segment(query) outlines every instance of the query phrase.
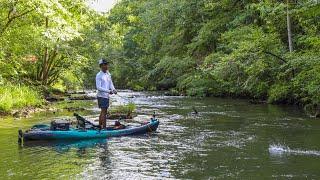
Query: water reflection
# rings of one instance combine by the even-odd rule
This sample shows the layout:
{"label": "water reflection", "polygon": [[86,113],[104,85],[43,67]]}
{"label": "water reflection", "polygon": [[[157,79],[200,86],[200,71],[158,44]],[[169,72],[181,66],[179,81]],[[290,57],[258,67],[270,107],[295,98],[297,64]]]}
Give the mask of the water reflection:
{"label": "water reflection", "polygon": [[[27,128],[36,123],[43,122],[48,122],[55,116],[51,115],[42,115],[33,119],[13,120],[6,120],[0,126],[0,142],[1,150],[0,157],[2,161],[0,165],[0,173],[4,175],[4,179],[43,179],[53,176],[58,179],[180,179],[213,179],[217,178],[226,179],[234,178],[245,179],[295,178],[300,179],[304,178],[316,179],[320,177],[319,167],[320,133],[320,121],[306,117],[299,109],[291,106],[257,105],[249,104],[246,100],[232,99],[208,98],[169,97],[157,93],[122,91],[120,96],[126,96],[131,98],[112,97],[112,104],[124,104],[131,101],[137,104],[139,116],[134,121],[145,121],[155,110],[161,122],[157,133],[151,135],[65,142],[29,142],[21,148],[17,148],[16,139],[17,128]],[[92,118],[97,118],[97,113],[92,105],[93,111],[87,114]],[[195,116],[192,112],[194,106],[199,113]],[[70,116],[61,112],[58,116]]]}
{"label": "water reflection", "polygon": [[68,141],[64,140],[48,141],[26,141],[21,144],[21,147],[26,149],[31,148],[50,148],[60,153],[65,153],[69,152],[71,148],[77,149],[77,152],[79,152],[79,155],[84,154],[86,153],[86,149],[90,148],[101,147],[107,147],[107,139],[93,139],[89,140],[74,140]]}
{"label": "water reflection", "polygon": [[316,156],[320,156],[320,151],[312,150],[307,150],[295,149],[291,149],[290,147],[280,144],[273,144],[269,146],[269,153],[274,156],[282,156],[286,154],[287,155],[291,154],[296,155],[305,155]]}

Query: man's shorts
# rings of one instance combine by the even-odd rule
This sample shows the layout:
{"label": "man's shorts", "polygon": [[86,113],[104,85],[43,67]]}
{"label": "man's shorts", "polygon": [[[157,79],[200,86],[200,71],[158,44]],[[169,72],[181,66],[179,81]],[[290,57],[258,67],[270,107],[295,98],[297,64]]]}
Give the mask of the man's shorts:
{"label": "man's shorts", "polygon": [[100,108],[108,108],[109,106],[109,99],[108,98],[98,97],[97,96],[98,102],[99,109]]}

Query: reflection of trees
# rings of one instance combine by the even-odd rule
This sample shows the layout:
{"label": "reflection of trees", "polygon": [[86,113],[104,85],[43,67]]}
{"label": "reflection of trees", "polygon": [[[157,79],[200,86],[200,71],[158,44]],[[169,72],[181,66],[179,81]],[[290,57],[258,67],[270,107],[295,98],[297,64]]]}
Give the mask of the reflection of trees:
{"label": "reflection of trees", "polygon": [[112,169],[110,168],[111,164],[111,158],[110,160],[111,153],[108,148],[108,146],[107,142],[103,144],[100,144],[99,146],[99,150],[100,150],[98,155],[101,165],[101,167],[108,169]]}
{"label": "reflection of trees", "polygon": [[77,149],[77,155],[80,157],[84,156],[86,153],[87,152],[85,147],[79,147],[81,148]]}
{"label": "reflection of trees", "polygon": [[77,143],[72,144],[69,146],[77,148],[77,154],[80,158],[81,157],[85,156],[88,152],[88,148],[94,148],[98,146],[98,147],[102,146],[106,146],[106,141],[107,143],[106,139],[93,139],[89,140],[86,140],[80,141]]}

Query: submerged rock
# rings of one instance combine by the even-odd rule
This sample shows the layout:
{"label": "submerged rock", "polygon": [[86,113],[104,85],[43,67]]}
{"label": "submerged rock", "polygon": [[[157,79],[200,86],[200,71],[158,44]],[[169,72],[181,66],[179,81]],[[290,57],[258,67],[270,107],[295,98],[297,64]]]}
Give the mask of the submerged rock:
{"label": "submerged rock", "polygon": [[132,114],[110,114],[106,117],[109,119],[113,119],[111,120],[118,119],[133,119],[134,115]]}
{"label": "submerged rock", "polygon": [[84,91],[68,91],[70,92],[66,92],[66,94],[71,94],[69,95],[74,94],[86,94],[86,92]]}
{"label": "submerged rock", "polygon": [[45,97],[46,100],[50,102],[62,101],[66,99],[65,98],[60,96],[49,96]]}
{"label": "submerged rock", "polygon": [[264,100],[255,99],[251,99],[250,101],[249,99],[249,103],[254,104],[265,104],[268,102]]}
{"label": "submerged rock", "polygon": [[17,110],[13,110],[11,111],[11,115],[16,118],[27,117],[28,117],[33,113],[45,111],[54,111],[57,109],[51,108],[46,108],[30,107],[25,107],[25,108]]}
{"label": "submerged rock", "polygon": [[184,95],[179,92],[180,91],[175,90],[172,90],[164,92],[164,95],[167,96],[182,96]]}
{"label": "submerged rock", "polygon": [[304,106],[304,111],[311,117],[316,118],[320,118],[320,106],[316,104],[308,104]]}
{"label": "submerged rock", "polygon": [[63,108],[69,111],[70,112],[77,111],[81,111],[85,110],[85,108],[79,107],[65,107],[67,108]]}
{"label": "submerged rock", "polygon": [[91,100],[98,99],[94,96],[82,95],[84,96],[81,96],[69,97],[70,100]]}

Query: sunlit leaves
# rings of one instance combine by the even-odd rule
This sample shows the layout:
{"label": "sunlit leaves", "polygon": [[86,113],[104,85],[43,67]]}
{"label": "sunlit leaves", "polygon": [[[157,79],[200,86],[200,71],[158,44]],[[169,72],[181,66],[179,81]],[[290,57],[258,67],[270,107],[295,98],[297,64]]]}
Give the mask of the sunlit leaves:
{"label": "sunlit leaves", "polygon": [[[89,17],[93,14],[87,7],[84,0],[67,0],[65,1],[51,0],[9,1],[3,1],[3,5],[0,10],[0,32],[1,30],[0,39],[1,51],[4,55],[2,60],[9,71],[2,71],[3,77],[9,78],[10,81],[14,80],[19,82],[24,81],[35,83],[40,80],[40,74],[48,70],[48,82],[53,83],[59,76],[71,63],[77,56],[76,49],[69,44],[76,39],[83,40],[81,34],[82,28],[87,28],[90,24]],[[25,60],[29,56],[34,56],[35,60],[31,63]],[[45,48],[48,48],[48,59],[44,62]],[[43,63],[48,63],[44,67]],[[17,71],[20,73],[15,73]]]}

